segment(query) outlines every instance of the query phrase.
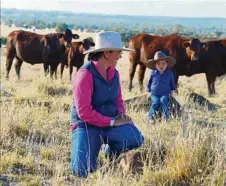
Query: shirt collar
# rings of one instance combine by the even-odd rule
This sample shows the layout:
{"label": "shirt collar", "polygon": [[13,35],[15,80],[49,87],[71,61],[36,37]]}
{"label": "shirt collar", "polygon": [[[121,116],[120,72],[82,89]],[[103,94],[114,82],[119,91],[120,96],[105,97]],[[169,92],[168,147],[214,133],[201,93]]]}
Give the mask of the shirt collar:
{"label": "shirt collar", "polygon": [[[115,68],[113,67],[108,67],[107,70],[107,76],[109,77],[108,80],[110,81],[114,76],[115,72]],[[92,63],[97,71],[100,73],[98,74],[101,74],[102,77],[102,74],[98,65],[98,62],[96,61],[92,61]]]}
{"label": "shirt collar", "polygon": [[[168,70],[168,68],[166,68],[164,72],[161,74],[165,74]],[[160,74],[160,72],[156,69],[155,69],[158,74]]]}

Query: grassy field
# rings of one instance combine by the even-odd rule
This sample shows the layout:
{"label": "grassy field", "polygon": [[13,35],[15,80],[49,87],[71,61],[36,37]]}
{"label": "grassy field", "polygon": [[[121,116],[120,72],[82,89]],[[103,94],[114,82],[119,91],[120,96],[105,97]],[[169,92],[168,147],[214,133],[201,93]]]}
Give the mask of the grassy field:
{"label": "grassy field", "polygon": [[[0,142],[1,149],[0,156],[0,180],[6,179],[3,184],[11,183],[11,185],[27,185],[31,186],[44,185],[51,185],[55,186],[62,185],[107,185],[111,186],[120,185],[144,186],[155,185],[224,185],[226,184],[226,108],[226,86],[225,79],[218,79],[216,83],[217,94],[212,97],[208,97],[207,92],[207,87],[204,74],[196,75],[189,78],[185,77],[180,77],[179,82],[179,91],[175,98],[180,102],[182,106],[186,104],[186,94],[193,91],[205,97],[219,106],[217,112],[210,112],[206,108],[190,103],[191,107],[185,107],[188,117],[174,119],[167,124],[159,122],[157,125],[149,125],[146,116],[146,110],[142,108],[136,111],[129,107],[127,108],[127,112],[133,119],[136,125],[142,132],[145,137],[145,142],[143,146],[134,152],[141,153],[142,159],[143,169],[137,173],[131,169],[122,167],[122,163],[114,164],[104,160],[101,151],[99,158],[101,163],[97,171],[89,176],[88,179],[79,179],[70,174],[69,167],[70,153],[69,111],[68,109],[72,99],[71,84],[69,80],[68,69],[65,69],[63,79],[51,80],[49,77],[45,78],[42,65],[31,65],[24,63],[21,70],[21,81],[17,80],[15,71],[13,65],[12,67],[9,80],[5,80],[5,48],[1,49],[1,119]],[[134,88],[130,94],[127,90],[129,61],[128,63],[128,55],[125,51],[119,62],[117,67],[121,75],[123,98],[126,99],[145,94],[141,94],[138,89],[137,76],[135,76],[134,83]],[[150,70],[146,70],[145,83],[146,85]],[[82,37],[86,37],[87,32]]]}

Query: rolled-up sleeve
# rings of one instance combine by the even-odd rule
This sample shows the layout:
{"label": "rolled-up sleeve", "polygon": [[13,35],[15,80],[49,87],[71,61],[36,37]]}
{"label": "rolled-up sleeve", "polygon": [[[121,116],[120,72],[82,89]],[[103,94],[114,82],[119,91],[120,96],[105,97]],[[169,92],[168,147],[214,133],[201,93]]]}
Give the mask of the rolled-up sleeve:
{"label": "rolled-up sleeve", "polygon": [[81,120],[90,124],[100,127],[108,127],[112,118],[105,116],[94,110],[93,109],[91,103],[92,94],[93,90],[93,81],[92,74],[86,69],[80,69],[75,76],[72,81],[73,97],[75,103],[76,109],[78,115]]}

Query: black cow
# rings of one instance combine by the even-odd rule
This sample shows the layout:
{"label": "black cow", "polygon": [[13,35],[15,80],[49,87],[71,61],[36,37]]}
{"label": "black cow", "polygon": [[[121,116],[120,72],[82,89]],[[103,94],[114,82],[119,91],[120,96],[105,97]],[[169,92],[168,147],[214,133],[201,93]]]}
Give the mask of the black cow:
{"label": "black cow", "polygon": [[198,69],[199,69],[197,73],[205,73],[206,75],[207,82],[209,95],[212,95],[216,93],[215,87],[215,83],[216,77],[219,77],[225,74],[226,74],[226,39],[221,39],[223,40],[207,41],[206,44],[206,48],[201,50],[200,53],[200,59],[196,62],[195,62],[197,67],[197,65],[199,66]]}

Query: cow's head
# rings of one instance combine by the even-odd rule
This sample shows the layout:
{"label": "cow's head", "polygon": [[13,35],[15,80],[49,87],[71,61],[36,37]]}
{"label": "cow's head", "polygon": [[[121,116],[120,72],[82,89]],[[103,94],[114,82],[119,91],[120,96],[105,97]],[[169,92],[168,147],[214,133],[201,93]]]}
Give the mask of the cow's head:
{"label": "cow's head", "polygon": [[79,53],[82,54],[84,53],[84,51],[88,50],[92,47],[95,46],[95,43],[94,43],[92,38],[91,37],[87,38],[82,40],[82,41],[74,43],[76,44],[74,45],[73,43],[71,44],[75,46],[71,46],[73,47],[71,47],[73,51],[71,54],[71,57]]}
{"label": "cow's head", "polygon": [[183,42],[182,46],[186,49],[186,53],[189,58],[193,61],[199,60],[199,54],[201,49],[206,47],[206,44],[205,43],[201,43],[199,39],[195,38],[191,39],[188,41]]}
{"label": "cow's head", "polygon": [[221,42],[222,49],[222,53],[224,57],[225,60],[226,58],[226,39],[223,39]]}
{"label": "cow's head", "polygon": [[92,38],[90,37],[85,39],[82,41],[82,45],[84,49],[85,50],[91,49],[89,48],[95,46],[95,43],[94,43]]}
{"label": "cow's head", "polygon": [[223,39],[222,42],[221,42],[224,47],[226,47],[226,39]]}
{"label": "cow's head", "polygon": [[70,47],[71,45],[72,39],[78,39],[79,37],[80,36],[76,34],[72,34],[72,31],[70,29],[66,29],[65,32],[60,34],[59,37],[60,38],[64,41],[62,41],[63,43],[66,47]]}

